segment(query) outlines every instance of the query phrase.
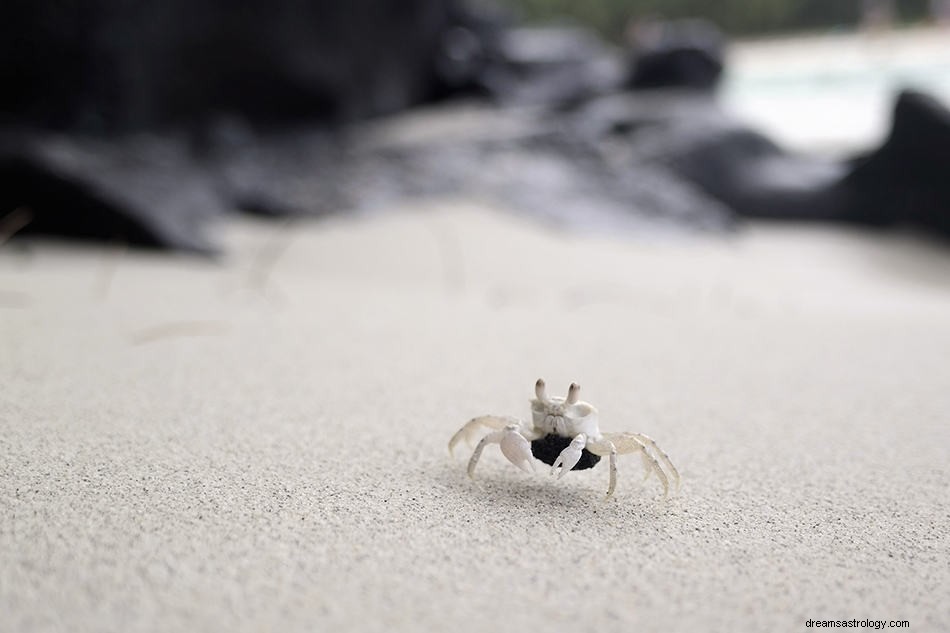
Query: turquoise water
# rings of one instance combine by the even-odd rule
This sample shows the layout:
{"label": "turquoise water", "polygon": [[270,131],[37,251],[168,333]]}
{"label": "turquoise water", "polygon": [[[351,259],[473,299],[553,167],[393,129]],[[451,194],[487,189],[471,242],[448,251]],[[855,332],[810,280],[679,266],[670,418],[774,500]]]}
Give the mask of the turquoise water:
{"label": "turquoise water", "polygon": [[738,116],[792,149],[844,152],[876,144],[886,134],[895,97],[899,90],[907,88],[922,90],[935,96],[950,107],[950,31],[922,30],[897,32],[876,38],[855,34],[744,43],[736,45],[729,62],[722,93],[724,104]]}
{"label": "turquoise water", "polygon": [[797,94],[833,91],[842,91],[846,92],[887,90],[902,86],[913,86],[950,98],[950,61],[929,66],[916,65],[828,70],[819,68],[803,72],[766,74],[734,72],[726,75],[725,89],[734,96],[776,94]]}

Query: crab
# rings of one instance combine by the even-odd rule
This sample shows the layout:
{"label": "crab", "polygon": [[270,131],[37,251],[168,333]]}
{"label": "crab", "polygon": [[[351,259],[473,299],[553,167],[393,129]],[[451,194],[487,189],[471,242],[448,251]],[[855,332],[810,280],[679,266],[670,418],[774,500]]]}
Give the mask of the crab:
{"label": "crab", "polygon": [[467,474],[472,479],[483,449],[490,444],[499,444],[502,454],[514,465],[527,472],[534,469],[533,457],[551,466],[551,474],[561,478],[570,470],[582,470],[592,468],[605,456],[609,457],[609,484],[605,499],[610,499],[615,492],[617,475],[616,456],[624,454],[639,453],[646,472],[645,480],[655,473],[662,484],[665,498],[671,490],[678,491],[681,481],[679,473],[666,453],[649,437],[643,434],[626,432],[602,433],[598,426],[598,412],[592,405],[579,399],[580,387],[575,383],[571,383],[566,397],[547,397],[545,381],[538,378],[535,387],[536,398],[531,400],[531,422],[526,422],[514,417],[487,415],[471,419],[454,434],[449,442],[450,455],[462,439],[471,443],[486,430],[490,431],[481,437],[468,463]]}

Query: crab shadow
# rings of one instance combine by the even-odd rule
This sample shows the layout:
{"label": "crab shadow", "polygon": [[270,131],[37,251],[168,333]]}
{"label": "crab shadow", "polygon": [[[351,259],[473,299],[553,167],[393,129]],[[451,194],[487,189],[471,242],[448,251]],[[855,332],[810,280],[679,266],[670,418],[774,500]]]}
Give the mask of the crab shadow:
{"label": "crab shadow", "polygon": [[602,514],[612,516],[634,515],[654,519],[678,515],[685,502],[680,496],[664,499],[662,494],[657,494],[647,485],[634,484],[617,492],[613,498],[607,499],[599,481],[593,484],[590,477],[573,481],[556,479],[538,472],[530,476],[487,469],[472,480],[455,464],[446,464],[439,473],[446,494],[478,500],[479,504],[509,513],[535,515],[539,512],[558,514]]}

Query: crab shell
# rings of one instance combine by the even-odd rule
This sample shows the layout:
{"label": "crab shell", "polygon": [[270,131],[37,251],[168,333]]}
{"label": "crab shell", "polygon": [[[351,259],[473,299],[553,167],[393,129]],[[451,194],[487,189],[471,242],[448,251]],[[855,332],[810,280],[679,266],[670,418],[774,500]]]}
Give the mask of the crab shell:
{"label": "crab shell", "polygon": [[542,433],[571,438],[583,433],[592,438],[598,438],[600,434],[598,424],[598,411],[590,404],[581,400],[570,405],[563,396],[543,399],[531,399],[532,420],[534,428]]}
{"label": "crab shell", "polygon": [[[573,438],[582,433],[593,439],[600,438],[597,410],[587,402],[582,401],[568,402],[568,399],[560,397],[542,397],[531,400],[532,419],[533,427],[541,436],[531,442],[531,451],[534,457],[549,465],[553,465],[560,454],[571,442]],[[600,461],[600,457],[589,452],[585,448],[582,453],[582,457],[572,469],[581,470],[593,467]]]}

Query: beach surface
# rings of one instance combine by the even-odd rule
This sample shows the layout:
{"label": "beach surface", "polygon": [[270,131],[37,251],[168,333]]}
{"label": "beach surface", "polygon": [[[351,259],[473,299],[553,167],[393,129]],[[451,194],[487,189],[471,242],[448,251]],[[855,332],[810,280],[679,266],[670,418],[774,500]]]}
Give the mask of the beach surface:
{"label": "beach surface", "polygon": [[[908,620],[913,631],[941,631],[950,623],[950,494],[950,389],[950,252],[914,238],[835,229],[752,224],[732,238],[681,238],[661,242],[556,232],[470,202],[447,200],[412,205],[375,219],[340,219],[302,226],[233,222],[226,229],[229,258],[214,262],[43,242],[6,244],[0,258],[0,631],[294,631],[525,630],[802,631],[808,619]],[[575,380],[600,412],[602,430],[647,432],[667,451],[684,477],[681,491],[665,500],[656,478],[645,481],[637,456],[622,457],[617,495],[607,503],[605,466],[553,480],[542,465],[527,476],[489,447],[472,482],[464,475],[469,447],[449,458],[447,440],[469,418],[486,412],[524,416],[538,376],[557,394]]]}
{"label": "beach surface", "polygon": [[[0,632],[275,631],[790,631],[808,631],[808,620],[907,622],[915,633],[950,629],[950,249],[915,236],[834,227],[747,223],[735,235],[638,236],[559,231],[473,199],[414,200],[372,217],[336,217],[308,224],[229,219],[222,228],[224,257],[214,261],[41,240],[0,243]],[[605,465],[553,479],[540,462],[532,475],[513,468],[494,446],[485,451],[473,482],[464,474],[471,446],[448,456],[448,439],[468,419],[486,413],[525,416],[539,376],[560,396],[576,380],[583,398],[599,408],[602,430],[646,432],[666,450],[683,475],[682,488],[667,499],[635,455],[620,457],[617,494],[607,502]],[[798,44],[799,57],[770,42],[740,46],[725,101],[791,147],[833,152],[871,146],[888,125],[880,83],[856,83],[856,93],[814,91],[815,63],[846,66],[853,39],[833,48]],[[811,71],[795,74],[800,59],[811,60]]]}

